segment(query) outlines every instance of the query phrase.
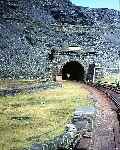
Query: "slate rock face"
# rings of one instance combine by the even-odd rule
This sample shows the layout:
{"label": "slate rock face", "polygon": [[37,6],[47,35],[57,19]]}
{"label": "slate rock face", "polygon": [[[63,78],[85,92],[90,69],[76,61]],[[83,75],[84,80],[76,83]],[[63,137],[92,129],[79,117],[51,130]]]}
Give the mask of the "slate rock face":
{"label": "slate rock face", "polygon": [[[118,11],[106,9],[92,9],[74,5],[68,0],[29,0],[29,4],[27,0],[1,0],[0,3],[0,78],[40,78],[49,78],[50,74],[53,70],[53,66],[60,66],[62,62],[68,61],[76,57],[65,56],[61,55],[60,57],[54,56],[53,60],[49,60],[49,55],[53,49],[58,53],[59,52],[67,47],[74,45],[76,46],[80,46],[84,52],[82,55],[80,50],[77,55],[80,55],[79,61],[86,69],[89,65],[90,61],[93,61],[104,69],[109,68],[118,68],[118,62],[117,64],[119,58],[118,53],[120,46],[120,12]],[[94,50],[97,54],[97,56],[92,56],[88,59],[87,53]],[[54,65],[54,61],[56,62]]]}

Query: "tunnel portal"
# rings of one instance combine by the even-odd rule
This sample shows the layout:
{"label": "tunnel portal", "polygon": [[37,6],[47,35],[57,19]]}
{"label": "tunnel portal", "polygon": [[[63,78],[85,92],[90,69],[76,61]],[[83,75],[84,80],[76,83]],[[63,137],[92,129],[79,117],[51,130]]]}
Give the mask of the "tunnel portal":
{"label": "tunnel portal", "polygon": [[80,81],[84,81],[84,68],[79,62],[75,61],[70,61],[72,62],[68,62],[63,66],[62,73],[62,79],[65,80],[73,80]]}

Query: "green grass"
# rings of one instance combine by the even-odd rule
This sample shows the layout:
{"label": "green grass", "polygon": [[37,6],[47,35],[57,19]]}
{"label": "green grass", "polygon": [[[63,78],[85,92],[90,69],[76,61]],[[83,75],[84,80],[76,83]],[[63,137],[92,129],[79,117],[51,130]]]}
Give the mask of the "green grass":
{"label": "green grass", "polygon": [[76,107],[80,106],[83,107],[87,107],[92,105],[90,101],[88,99],[89,92],[82,88],[79,84],[70,82],[64,82],[63,86],[62,88],[50,89],[40,92],[38,92],[30,94],[21,94],[17,95],[14,97],[10,96],[4,97],[0,97],[0,150],[21,150],[25,147],[30,147],[33,143],[42,142],[52,139],[57,136],[63,133],[65,125],[69,122],[71,118]]}
{"label": "green grass", "polygon": [[115,74],[110,74],[105,76],[100,80],[102,84],[103,83],[110,84],[111,85],[112,84],[116,86],[119,81],[120,83],[120,74],[117,74],[113,73]]}
{"label": "green grass", "polygon": [[41,80],[42,81],[38,80],[0,80],[0,89],[4,89],[11,88],[18,86],[24,86],[33,84],[40,83],[43,81]]}

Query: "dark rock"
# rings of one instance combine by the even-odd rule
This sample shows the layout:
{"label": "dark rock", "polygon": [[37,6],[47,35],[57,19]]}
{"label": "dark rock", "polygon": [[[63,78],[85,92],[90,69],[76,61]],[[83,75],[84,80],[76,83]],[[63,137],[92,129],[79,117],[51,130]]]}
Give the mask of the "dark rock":
{"label": "dark rock", "polygon": [[[55,72],[55,67],[57,73],[61,69],[57,66],[61,66],[67,61],[74,60],[78,60],[85,68],[86,71],[89,65],[86,65],[94,60],[94,64],[101,65],[101,72],[110,68],[118,68],[117,62],[119,58],[118,51],[120,47],[120,29],[119,31],[120,23],[120,12],[115,10],[105,9],[92,9],[74,5],[68,0],[30,0],[29,2],[26,0],[6,0],[8,1],[1,0],[0,3],[0,78],[20,79],[21,75],[24,79],[50,78],[51,72]],[[80,47],[84,52],[82,57],[81,50],[78,52],[79,58],[72,55],[68,56],[67,54],[63,56],[63,55],[60,56],[56,54],[54,57],[48,55],[51,53],[51,49],[55,48],[55,52],[59,52],[67,47],[72,46],[70,45],[75,45]],[[85,55],[86,51],[89,51],[92,50],[96,52],[98,56],[90,56],[89,61],[87,55]],[[48,58],[48,57],[50,57],[50,62]]]}

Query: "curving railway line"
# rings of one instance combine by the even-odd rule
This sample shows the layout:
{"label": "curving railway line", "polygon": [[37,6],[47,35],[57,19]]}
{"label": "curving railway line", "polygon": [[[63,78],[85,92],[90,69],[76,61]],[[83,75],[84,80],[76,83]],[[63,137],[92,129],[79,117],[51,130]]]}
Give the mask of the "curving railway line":
{"label": "curving railway line", "polygon": [[[71,86],[75,85],[75,92],[77,88],[82,93],[81,87],[86,91],[88,92],[87,98],[92,102],[95,103],[95,106],[91,106],[95,108],[95,117],[94,124],[96,125],[91,128],[90,123],[91,125],[91,123],[88,117],[85,121],[85,115],[81,120],[81,116],[78,114],[81,112],[81,108],[77,108],[74,115],[72,120],[71,123],[74,124],[77,130],[78,135],[67,150],[70,150],[71,147],[72,149],[73,150],[120,150],[120,89],[109,85],[105,85],[98,84],[88,83],[88,85],[82,84],[79,82],[73,82],[69,83],[71,84],[70,89],[73,90]],[[17,89],[3,90],[0,91],[0,95],[4,96],[9,95],[15,95],[23,90],[29,91],[30,92],[35,90],[46,89],[46,87],[49,87],[48,84],[37,84],[33,85],[27,86]],[[82,133],[82,130],[79,131],[80,126],[81,127],[81,124],[85,123],[86,120],[86,125],[86,131],[85,129]],[[40,149],[40,144],[33,144],[33,145],[30,150],[36,150],[37,148]],[[64,89],[65,87],[61,85],[62,83],[64,86],[64,81],[60,81],[60,86]],[[50,85],[56,85],[55,83],[51,83]],[[58,149],[61,150],[65,150],[67,149]],[[87,112],[86,108],[84,112]],[[85,125],[82,125],[83,128]],[[79,98],[78,101],[80,100]]]}
{"label": "curving railway line", "polygon": [[[120,150],[120,89],[112,86],[106,85],[97,84],[89,83],[87,87],[86,85],[87,88],[93,96],[96,101],[96,110],[97,108],[96,116],[95,127],[92,136],[91,141],[92,141],[86,150],[92,149],[93,150]],[[77,148],[80,150],[82,147]]]}
{"label": "curving railway line", "polygon": [[107,95],[114,103],[117,109],[116,111],[119,113],[120,111],[120,88],[114,87],[112,85],[98,84],[90,83],[89,85],[101,91]]}

